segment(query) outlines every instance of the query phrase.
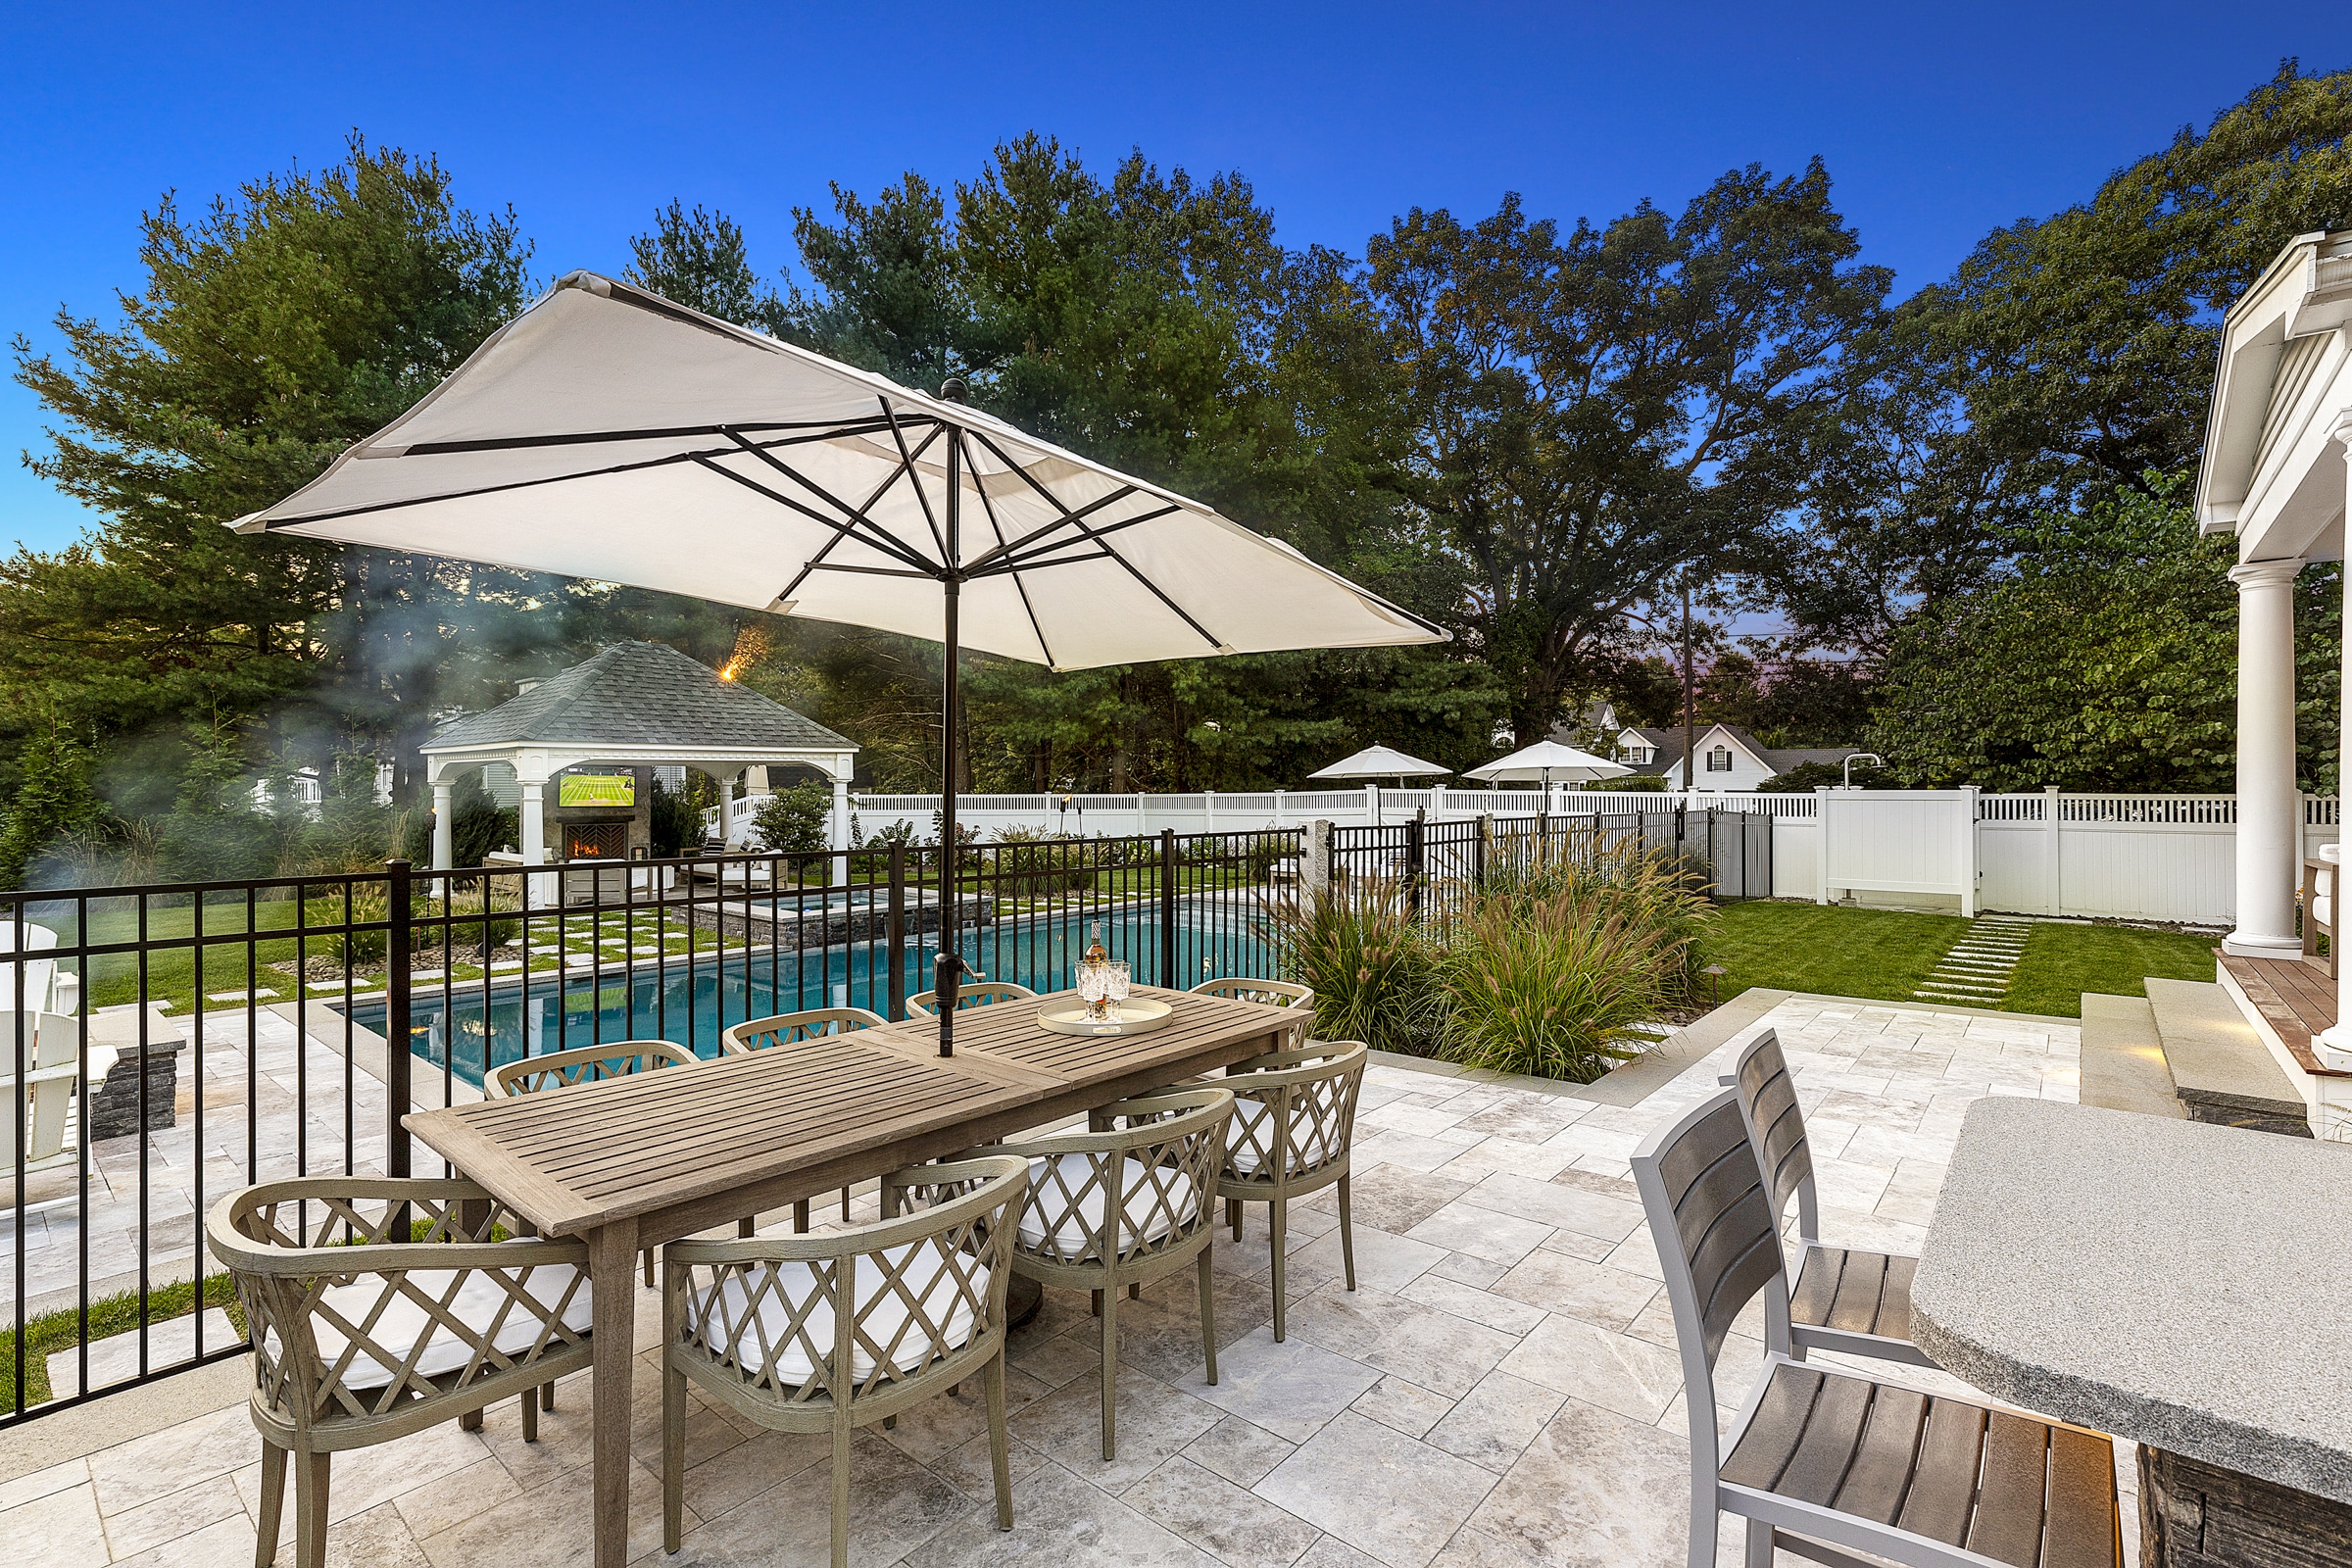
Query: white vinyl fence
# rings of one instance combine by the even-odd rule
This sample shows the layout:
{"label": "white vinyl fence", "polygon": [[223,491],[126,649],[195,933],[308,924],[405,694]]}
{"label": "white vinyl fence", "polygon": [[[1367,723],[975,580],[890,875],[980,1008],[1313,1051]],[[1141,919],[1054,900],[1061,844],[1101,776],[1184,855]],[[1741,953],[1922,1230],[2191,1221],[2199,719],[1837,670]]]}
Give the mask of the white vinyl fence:
{"label": "white vinyl fence", "polygon": [[[1952,904],[1961,909],[2157,920],[2225,927],[2234,922],[2235,802],[2233,797],[2040,793],[1992,795],[1975,791],[1818,791],[1804,795],[1592,793],[1555,786],[1547,804],[1553,815],[1671,810],[1678,805],[1763,813],[1773,817],[1775,897],[1829,901],[1851,895],[1869,902]],[[1157,795],[977,795],[958,798],[958,819],[994,841],[1006,831],[1118,837],[1171,830],[1184,834],[1297,828],[1319,818],[1341,826],[1396,825],[1422,811],[1431,820],[1534,815],[1547,807],[1540,789],[1366,789]],[[939,796],[853,796],[856,826],[868,839],[898,821],[928,839]],[[2338,803],[2332,798],[2305,797],[2303,855],[2338,837]]]}

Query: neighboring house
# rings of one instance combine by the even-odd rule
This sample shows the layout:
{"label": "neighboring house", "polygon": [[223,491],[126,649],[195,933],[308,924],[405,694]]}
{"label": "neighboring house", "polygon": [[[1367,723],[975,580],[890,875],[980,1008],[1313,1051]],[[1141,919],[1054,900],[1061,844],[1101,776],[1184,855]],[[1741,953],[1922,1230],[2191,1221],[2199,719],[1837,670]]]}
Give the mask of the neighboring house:
{"label": "neighboring house", "polygon": [[[1853,746],[1818,748],[1766,748],[1744,729],[1729,724],[1711,724],[1698,730],[1691,775],[1693,788],[1712,791],[1744,792],[1756,790],[1764,781],[1810,760],[1838,765],[1861,749]],[[1618,732],[1617,760],[1639,773],[1663,775],[1676,788],[1682,784],[1683,731],[1678,727],[1626,728]],[[1554,737],[1565,740],[1570,731],[1563,725]]]}

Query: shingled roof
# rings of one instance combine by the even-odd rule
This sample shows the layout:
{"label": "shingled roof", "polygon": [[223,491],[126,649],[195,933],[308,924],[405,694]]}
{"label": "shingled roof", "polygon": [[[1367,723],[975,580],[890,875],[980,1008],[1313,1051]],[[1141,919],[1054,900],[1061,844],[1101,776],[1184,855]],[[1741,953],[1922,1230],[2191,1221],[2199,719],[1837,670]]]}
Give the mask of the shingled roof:
{"label": "shingled roof", "polygon": [[631,640],[604,648],[587,661],[548,678],[497,708],[454,720],[427,741],[425,750],[532,743],[646,747],[731,748],[753,755],[791,750],[854,751],[854,744],[814,721],[734,682],[723,680],[708,666],[666,645]]}

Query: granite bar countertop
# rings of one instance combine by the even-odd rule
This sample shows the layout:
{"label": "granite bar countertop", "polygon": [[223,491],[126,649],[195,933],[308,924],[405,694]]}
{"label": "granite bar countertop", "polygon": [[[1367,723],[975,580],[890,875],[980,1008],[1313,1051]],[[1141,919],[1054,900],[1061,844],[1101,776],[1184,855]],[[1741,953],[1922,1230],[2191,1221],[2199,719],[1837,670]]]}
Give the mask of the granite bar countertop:
{"label": "granite bar countertop", "polygon": [[2024,1098],[1991,1098],[1970,1106],[1925,1244],[1912,1298],[1915,1341],[1943,1367],[1991,1395],[2023,1407],[2322,1496],[2352,1504],[2352,1146]]}

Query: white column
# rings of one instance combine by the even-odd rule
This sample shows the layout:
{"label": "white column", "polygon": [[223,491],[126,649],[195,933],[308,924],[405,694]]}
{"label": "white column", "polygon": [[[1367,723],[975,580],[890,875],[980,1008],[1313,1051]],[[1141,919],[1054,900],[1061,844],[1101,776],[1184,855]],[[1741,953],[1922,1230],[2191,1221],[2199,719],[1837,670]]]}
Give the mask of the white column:
{"label": "white column", "polygon": [[2229,573],[2239,591],[2235,860],[2236,927],[2223,943],[2225,953],[2245,957],[2295,957],[2302,949],[2294,928],[2294,903],[2298,880],[2299,798],[2295,778],[2296,752],[2293,590],[2301,561],[2267,561],[2242,564]]}
{"label": "white column", "polygon": [[431,852],[433,869],[451,869],[454,862],[454,789],[451,783],[437,778],[431,785],[434,821]]}
{"label": "white column", "polygon": [[[845,852],[851,848],[851,811],[849,798],[851,773],[845,765],[836,772],[832,781],[834,793],[831,829],[831,848],[838,852]],[[847,887],[850,875],[849,858],[846,853],[838,853],[832,858],[829,881],[834,888]]]}
{"label": "white column", "polygon": [[1381,826],[1381,803],[1379,787],[1376,782],[1365,786],[1367,800],[1366,808],[1366,820],[1368,826]]}
{"label": "white column", "polygon": [[[2352,1001],[2352,963],[2338,964],[2338,1022],[2321,1035],[2320,1044],[2328,1050],[2321,1058],[2325,1064],[2342,1067],[2352,1066],[2352,1010],[2345,1005]],[[2352,637],[2344,640],[2339,704],[2339,734],[2352,735]],[[2352,544],[2346,545],[2347,568],[2343,574],[2345,607],[2352,610]],[[2330,431],[2335,441],[2352,448],[2352,417],[2347,417]],[[2341,926],[2344,889],[2343,871],[2338,868],[2334,885],[2335,919]],[[2347,786],[2339,750],[2338,801],[2352,793]],[[2345,538],[2352,542],[2352,512],[2346,514]],[[2352,483],[2348,483],[2347,494],[2352,497]],[[2348,467],[2348,481],[2352,481],[2352,467]],[[2332,1136],[2323,1129],[2323,1136]]]}
{"label": "white column", "polygon": [[[518,831],[520,856],[525,866],[537,866],[547,862],[543,795],[545,779],[523,779],[518,781]],[[553,876],[531,875],[526,877],[528,907],[546,907],[558,903]]]}

